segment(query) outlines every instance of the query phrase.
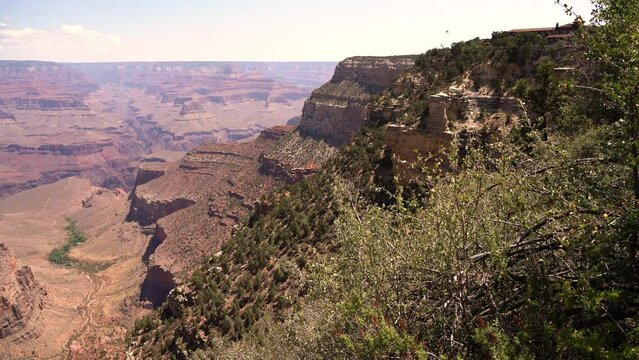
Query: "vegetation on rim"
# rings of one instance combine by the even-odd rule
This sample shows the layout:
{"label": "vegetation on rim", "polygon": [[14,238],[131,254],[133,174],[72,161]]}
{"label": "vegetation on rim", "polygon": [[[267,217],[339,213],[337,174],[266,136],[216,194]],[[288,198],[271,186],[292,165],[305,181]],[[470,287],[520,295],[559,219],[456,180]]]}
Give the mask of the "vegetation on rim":
{"label": "vegetation on rim", "polygon": [[[571,48],[579,73],[571,79],[559,80],[551,63],[566,60],[537,37],[510,37],[496,34],[491,41],[474,40],[424,54],[410,72],[430,77],[427,88],[413,89],[404,97],[415,103],[454,80],[472,76],[488,62],[504,74],[490,89],[522,96],[532,114],[504,135],[457,143],[446,169],[432,170],[411,192],[392,181],[392,166],[383,144],[383,122],[364,129],[315,176],[269,195],[228,244],[192,275],[191,281],[177,287],[161,310],[137,322],[130,335],[131,349],[144,358],[368,358],[437,359],[441,358],[544,359],[636,359],[639,355],[639,261],[637,257],[639,182],[637,147],[639,123],[639,5],[635,0],[595,0],[594,27],[582,28]],[[424,108],[407,106],[417,111],[406,119],[419,120]],[[392,95],[381,96],[371,108],[388,101]]]}

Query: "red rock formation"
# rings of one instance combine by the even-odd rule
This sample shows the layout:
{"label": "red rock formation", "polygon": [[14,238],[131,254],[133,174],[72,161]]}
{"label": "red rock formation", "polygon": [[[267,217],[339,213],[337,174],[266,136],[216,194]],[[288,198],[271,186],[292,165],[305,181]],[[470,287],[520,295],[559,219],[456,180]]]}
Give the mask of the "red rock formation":
{"label": "red rock formation", "polygon": [[[254,141],[248,142],[201,146],[191,151],[180,161],[167,169],[165,175],[136,187],[132,197],[132,205],[129,219],[138,221],[142,224],[149,224],[152,219],[156,224],[155,232],[145,252],[144,259],[148,264],[148,275],[141,289],[141,299],[148,300],[157,305],[163,301],[170,290],[190,272],[201,260],[204,255],[219,250],[220,246],[231,236],[234,228],[252,209],[261,196],[275,187],[292,182],[313,171],[333,153],[326,144],[310,139],[303,138],[290,127],[277,127],[265,131]],[[190,206],[182,209],[166,206],[163,213],[156,204],[173,204],[187,198],[192,201]],[[281,168],[282,174],[271,171],[264,171],[264,162],[259,159],[270,159]],[[299,155],[291,150],[304,151],[304,155]],[[314,164],[305,167],[299,164]]]}
{"label": "red rock formation", "polygon": [[45,290],[36,282],[29,266],[23,266],[18,268],[15,257],[4,244],[0,244],[0,339],[10,338],[14,341],[20,341],[20,339],[37,337],[40,333],[38,319],[44,305],[43,298],[46,294]]}
{"label": "red rock formation", "polygon": [[158,178],[164,175],[166,171],[170,164],[163,162],[144,162],[139,165],[135,185],[139,186]]}
{"label": "red rock formation", "polygon": [[[199,145],[240,140],[256,136],[263,128],[281,124],[300,113],[304,100],[313,89],[328,79],[336,64],[328,63],[241,63],[233,64],[209,62],[74,64],[22,61],[0,61],[0,198],[37,186],[50,183],[69,176],[87,177],[97,186],[131,190],[135,182],[135,165],[143,155],[163,150],[187,151]],[[147,171],[140,176],[158,176]]]}
{"label": "red rock formation", "polygon": [[301,180],[317,172],[320,168],[316,165],[312,164],[302,167],[294,167],[279,160],[274,158],[271,158],[264,154],[262,154],[258,160],[260,164],[260,172],[263,174],[272,176],[275,178],[282,180],[288,184],[291,184]]}
{"label": "red rock formation", "polygon": [[137,192],[133,192],[130,211],[127,220],[130,221],[136,221],[142,226],[147,226],[152,224],[162,218],[180,210],[185,209],[195,204],[195,201],[191,199],[183,197],[174,198],[170,199],[154,200],[144,196],[138,196]]}
{"label": "red rock formation", "polygon": [[294,131],[294,126],[276,126],[262,131],[259,136],[261,139],[270,140],[278,140],[289,134]]}
{"label": "red rock formation", "polygon": [[27,147],[16,144],[9,144],[2,147],[0,151],[13,153],[26,154],[51,155],[74,156],[81,156],[94,154],[102,152],[105,149],[113,146],[113,141],[106,140],[98,143],[72,144],[67,145],[63,144],[47,144],[36,147]]}
{"label": "red rock formation", "polygon": [[42,98],[34,99],[17,98],[13,99],[16,109],[23,110],[73,110],[77,109],[88,110],[87,106],[82,99],[64,99],[60,100],[56,99],[46,99]]}
{"label": "red rock formation", "polygon": [[179,115],[184,116],[191,114],[196,114],[205,112],[204,108],[203,107],[200,103],[194,102],[190,102],[185,104],[183,104],[181,109]]}

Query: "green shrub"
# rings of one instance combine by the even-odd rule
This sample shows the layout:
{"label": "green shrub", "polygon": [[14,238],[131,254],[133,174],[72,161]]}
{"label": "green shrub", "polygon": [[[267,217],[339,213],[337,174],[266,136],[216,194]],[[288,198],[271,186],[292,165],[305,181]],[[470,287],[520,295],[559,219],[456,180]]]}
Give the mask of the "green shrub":
{"label": "green shrub", "polygon": [[67,224],[65,228],[67,235],[65,243],[60,247],[54,248],[50,253],[48,257],[48,261],[61,265],[66,266],[70,266],[72,262],[71,261],[68,256],[71,248],[83,243],[86,241],[86,236],[84,232],[77,227],[77,223],[70,218],[66,218]]}

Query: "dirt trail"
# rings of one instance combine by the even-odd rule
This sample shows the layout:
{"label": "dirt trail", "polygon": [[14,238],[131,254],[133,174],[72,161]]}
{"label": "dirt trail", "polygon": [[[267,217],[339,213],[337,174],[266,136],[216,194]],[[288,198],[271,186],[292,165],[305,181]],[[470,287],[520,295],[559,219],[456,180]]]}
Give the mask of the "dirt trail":
{"label": "dirt trail", "polygon": [[56,197],[58,195],[63,192],[70,186],[72,178],[67,178],[67,182],[65,186],[62,189],[48,197],[45,203],[41,209],[37,214],[36,218],[40,218],[42,213],[46,209],[52,198]]}
{"label": "dirt trail", "polygon": [[69,338],[64,346],[64,351],[68,353],[67,359],[75,359],[75,351],[72,347],[74,343],[79,343],[83,348],[87,345],[84,336],[88,329],[92,326],[98,327],[100,324],[96,323],[93,317],[94,311],[93,305],[97,299],[98,295],[104,286],[105,280],[96,275],[83,272],[81,273],[94,285],[91,291],[87,295],[82,304],[76,307],[80,312],[83,319],[83,323],[78,332]]}

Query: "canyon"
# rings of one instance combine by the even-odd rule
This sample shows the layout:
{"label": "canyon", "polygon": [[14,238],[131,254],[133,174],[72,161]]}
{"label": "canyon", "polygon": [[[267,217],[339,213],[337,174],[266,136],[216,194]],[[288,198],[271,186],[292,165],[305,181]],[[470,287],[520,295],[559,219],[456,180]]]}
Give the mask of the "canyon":
{"label": "canyon", "polygon": [[112,189],[121,188],[129,191],[134,185],[137,165],[143,156],[159,151],[176,151],[182,154],[197,145],[232,141],[256,136],[262,129],[284,124],[300,114],[305,100],[315,88],[329,79],[335,63],[228,63],[212,62],[63,64],[42,62],[0,61],[0,198],[71,176],[78,176],[90,179],[94,185]]}
{"label": "canyon", "polygon": [[[54,64],[29,63],[19,72],[4,70],[5,78],[35,78],[42,83],[53,74],[37,94],[25,88],[36,86],[5,81],[2,125],[14,133],[2,132],[2,197],[0,201],[0,241],[15,253],[16,263],[31,266],[35,287],[31,302],[37,311],[23,322],[38,332],[25,330],[18,319],[10,319],[6,325],[17,333],[0,341],[3,356],[45,358],[55,357],[92,358],[106,352],[117,353],[132,322],[163,302],[171,288],[187,278],[205,255],[219,250],[244,218],[259,205],[260,197],[274,188],[300,180],[315,173],[336,150],[327,137],[308,136],[290,123],[306,122],[305,115],[314,109],[316,96],[306,101],[312,87],[317,87],[325,65],[307,64],[296,72],[283,64],[264,69],[274,80],[263,80],[264,74],[254,70],[255,64],[218,69],[212,74],[190,63],[149,70],[150,65],[80,64],[69,66]],[[70,250],[71,267],[61,267],[46,260],[50,251],[64,241],[66,219],[72,219],[87,235],[87,242]],[[332,83],[346,82],[343,70],[335,75]],[[18,100],[10,95],[21,92],[32,100]],[[365,107],[360,98],[341,98]],[[338,111],[339,121],[348,121],[348,113]],[[199,71],[208,74],[197,83]],[[380,92],[385,83],[371,90]],[[9,292],[22,291],[16,285]],[[154,74],[165,71],[174,75]],[[359,68],[350,66],[353,74]]]}
{"label": "canyon", "polygon": [[[398,181],[408,183],[418,176],[410,167],[418,158],[448,147],[460,131],[481,127],[505,128],[507,118],[520,116],[520,104],[513,98],[471,91],[468,86],[452,86],[446,92],[427,97],[423,113],[406,122],[407,106],[429,86],[411,71],[415,57],[351,57],[338,64],[332,79],[311,93],[326,64],[271,65],[248,64],[216,67],[210,64],[106,64],[44,65],[37,63],[21,77],[46,77],[42,72],[54,74],[50,86],[19,100],[3,94],[3,127],[16,130],[13,136],[2,132],[0,178],[5,199],[0,199],[0,235],[9,281],[2,287],[4,303],[25,315],[0,318],[8,336],[0,339],[1,355],[41,358],[66,357],[77,359],[121,354],[127,330],[141,317],[163,303],[173,288],[187,280],[207,255],[217,253],[250,214],[263,208],[262,197],[277,188],[297,182],[317,172],[359,128],[374,120],[386,123],[385,140]],[[87,234],[87,241],[70,250],[71,267],[61,267],[46,260],[50,251],[65,240],[64,224],[71,219]]]}
{"label": "canyon", "polygon": [[[283,155],[275,156],[275,142],[282,142],[280,150],[309,143],[295,135],[287,122],[297,122],[306,98],[333,73],[334,63],[155,63],[67,64],[0,61],[0,234],[3,308],[0,317],[0,358],[93,358],[112,348],[119,349],[131,323],[162,301],[169,289],[157,278],[163,270],[180,281],[207,251],[219,246],[263,192],[287,181],[268,175],[268,165],[260,165],[260,155],[286,164]],[[65,225],[70,220],[86,233],[88,241],[69,251],[70,266],[59,266],[47,260],[50,252],[66,241]],[[292,173],[310,174],[317,167],[292,162]],[[192,215],[195,232],[177,225]]]}
{"label": "canyon", "polygon": [[[353,57],[339,63],[331,80],[313,93],[304,105],[299,127],[276,127],[265,130],[253,141],[197,147],[176,164],[155,172],[158,178],[143,170],[143,177],[154,179],[137,185],[131,195],[131,208],[128,219],[146,228],[153,236],[144,257],[149,270],[141,289],[141,300],[150,302],[155,306],[160,305],[177,283],[184,281],[190,272],[206,254],[215,253],[230,237],[242,218],[254,210],[260,197],[276,187],[294,183],[316,172],[336,151],[335,145],[347,141],[367,120],[366,116],[354,117],[353,112],[367,114],[370,97],[380,93],[393,83],[394,79],[414,63],[411,57],[378,58],[374,57]],[[342,89],[356,89],[351,92]]]}

